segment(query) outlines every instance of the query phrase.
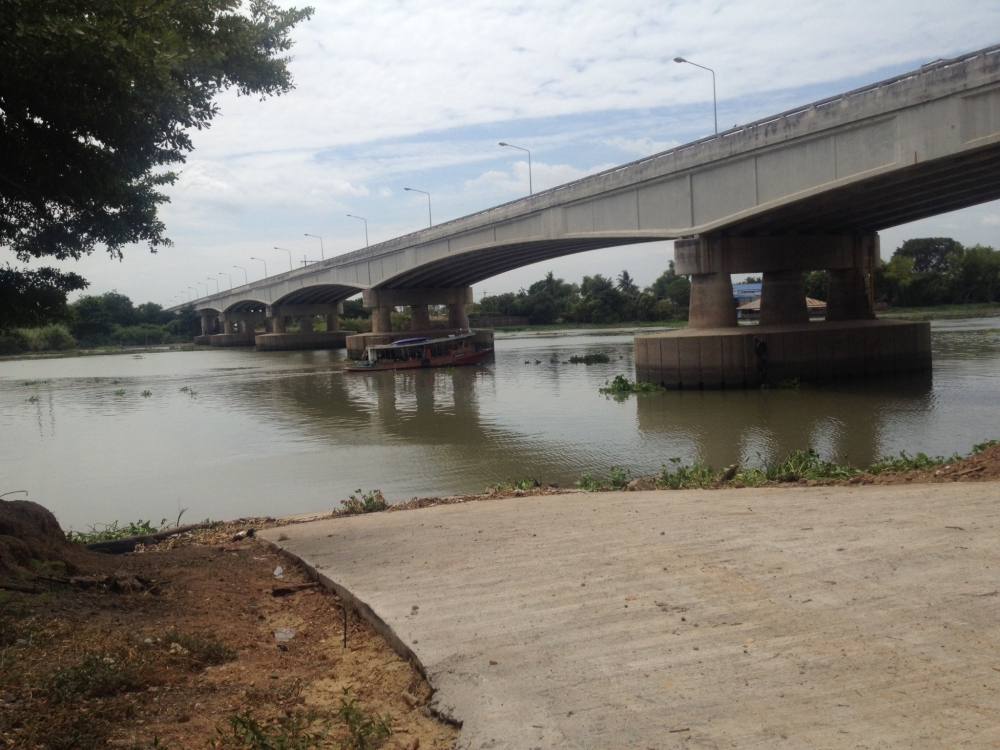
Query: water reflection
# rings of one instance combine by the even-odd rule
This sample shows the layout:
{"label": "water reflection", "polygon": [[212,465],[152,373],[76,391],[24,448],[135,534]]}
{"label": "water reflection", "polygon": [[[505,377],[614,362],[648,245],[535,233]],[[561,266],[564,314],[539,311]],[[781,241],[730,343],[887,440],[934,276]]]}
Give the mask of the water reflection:
{"label": "water reflection", "polygon": [[882,456],[883,434],[899,413],[927,411],[932,401],[933,382],[929,372],[917,376],[873,381],[853,381],[834,386],[814,387],[806,385],[789,390],[671,392],[635,399],[639,429],[646,435],[681,435],[691,442],[693,455],[710,466],[721,467],[735,463],[758,466],[782,458],[791,450],[812,448],[825,458],[860,465],[868,465]]}

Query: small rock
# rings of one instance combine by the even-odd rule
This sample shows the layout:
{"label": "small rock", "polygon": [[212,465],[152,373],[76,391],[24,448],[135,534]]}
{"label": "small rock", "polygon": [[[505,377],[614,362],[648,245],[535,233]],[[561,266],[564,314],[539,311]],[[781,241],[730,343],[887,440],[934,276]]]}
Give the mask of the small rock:
{"label": "small rock", "polygon": [[626,491],[645,491],[655,489],[656,487],[654,478],[649,477],[640,477],[630,481],[626,486]]}
{"label": "small rock", "polygon": [[283,566],[279,565],[274,569],[273,576],[279,579],[283,578],[284,572]]}
{"label": "small rock", "polygon": [[295,637],[296,631],[291,628],[279,628],[274,631],[274,638],[280,643],[286,643],[290,641]]}
{"label": "small rock", "polygon": [[239,541],[247,538],[251,538],[255,536],[255,529],[249,528],[238,532],[232,537],[232,541]]}
{"label": "small rock", "polygon": [[169,651],[171,654],[182,655],[186,655],[190,652],[180,644],[175,642],[172,642],[169,647]]}

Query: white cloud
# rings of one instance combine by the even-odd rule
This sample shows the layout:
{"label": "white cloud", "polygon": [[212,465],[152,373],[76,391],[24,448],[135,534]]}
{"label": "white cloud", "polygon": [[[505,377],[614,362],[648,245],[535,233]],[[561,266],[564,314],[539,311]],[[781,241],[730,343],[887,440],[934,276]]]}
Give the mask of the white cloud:
{"label": "white cloud", "polygon": [[981,222],[984,226],[988,226],[993,227],[993,226],[1000,227],[1000,214],[989,214],[982,217]]}

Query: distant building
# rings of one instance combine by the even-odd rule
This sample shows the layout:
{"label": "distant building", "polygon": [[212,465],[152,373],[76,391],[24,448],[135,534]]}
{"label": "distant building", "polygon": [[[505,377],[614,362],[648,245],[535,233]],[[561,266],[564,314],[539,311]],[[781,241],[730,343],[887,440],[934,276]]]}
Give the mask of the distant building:
{"label": "distant building", "polygon": [[735,303],[737,307],[760,297],[762,293],[762,282],[752,282],[750,283],[741,283],[733,284],[733,292]]}

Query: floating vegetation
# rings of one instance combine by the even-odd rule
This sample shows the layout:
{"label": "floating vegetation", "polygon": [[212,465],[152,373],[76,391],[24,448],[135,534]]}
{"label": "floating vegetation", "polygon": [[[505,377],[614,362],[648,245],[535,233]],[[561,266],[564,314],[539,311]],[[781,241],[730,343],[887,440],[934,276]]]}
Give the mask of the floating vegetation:
{"label": "floating vegetation", "polygon": [[36,395],[32,395],[26,400],[30,403],[36,403],[40,400],[38,396]]}
{"label": "floating vegetation", "polygon": [[151,397],[152,395],[152,391],[147,389],[141,392],[142,397],[147,398]]}
{"label": "floating vegetation", "polygon": [[113,394],[120,397],[125,395],[127,391],[123,388],[118,388]]}
{"label": "floating vegetation", "polygon": [[620,374],[610,381],[606,381],[605,385],[599,389],[602,394],[624,397],[633,394],[658,392],[664,390],[661,386],[656,385],[652,383],[633,381],[629,380],[625,375]]}
{"label": "floating vegetation", "polygon": [[610,356],[605,353],[592,353],[581,356],[575,354],[569,358],[568,362],[572,364],[583,364],[587,365],[596,364],[603,364],[610,363]]}

